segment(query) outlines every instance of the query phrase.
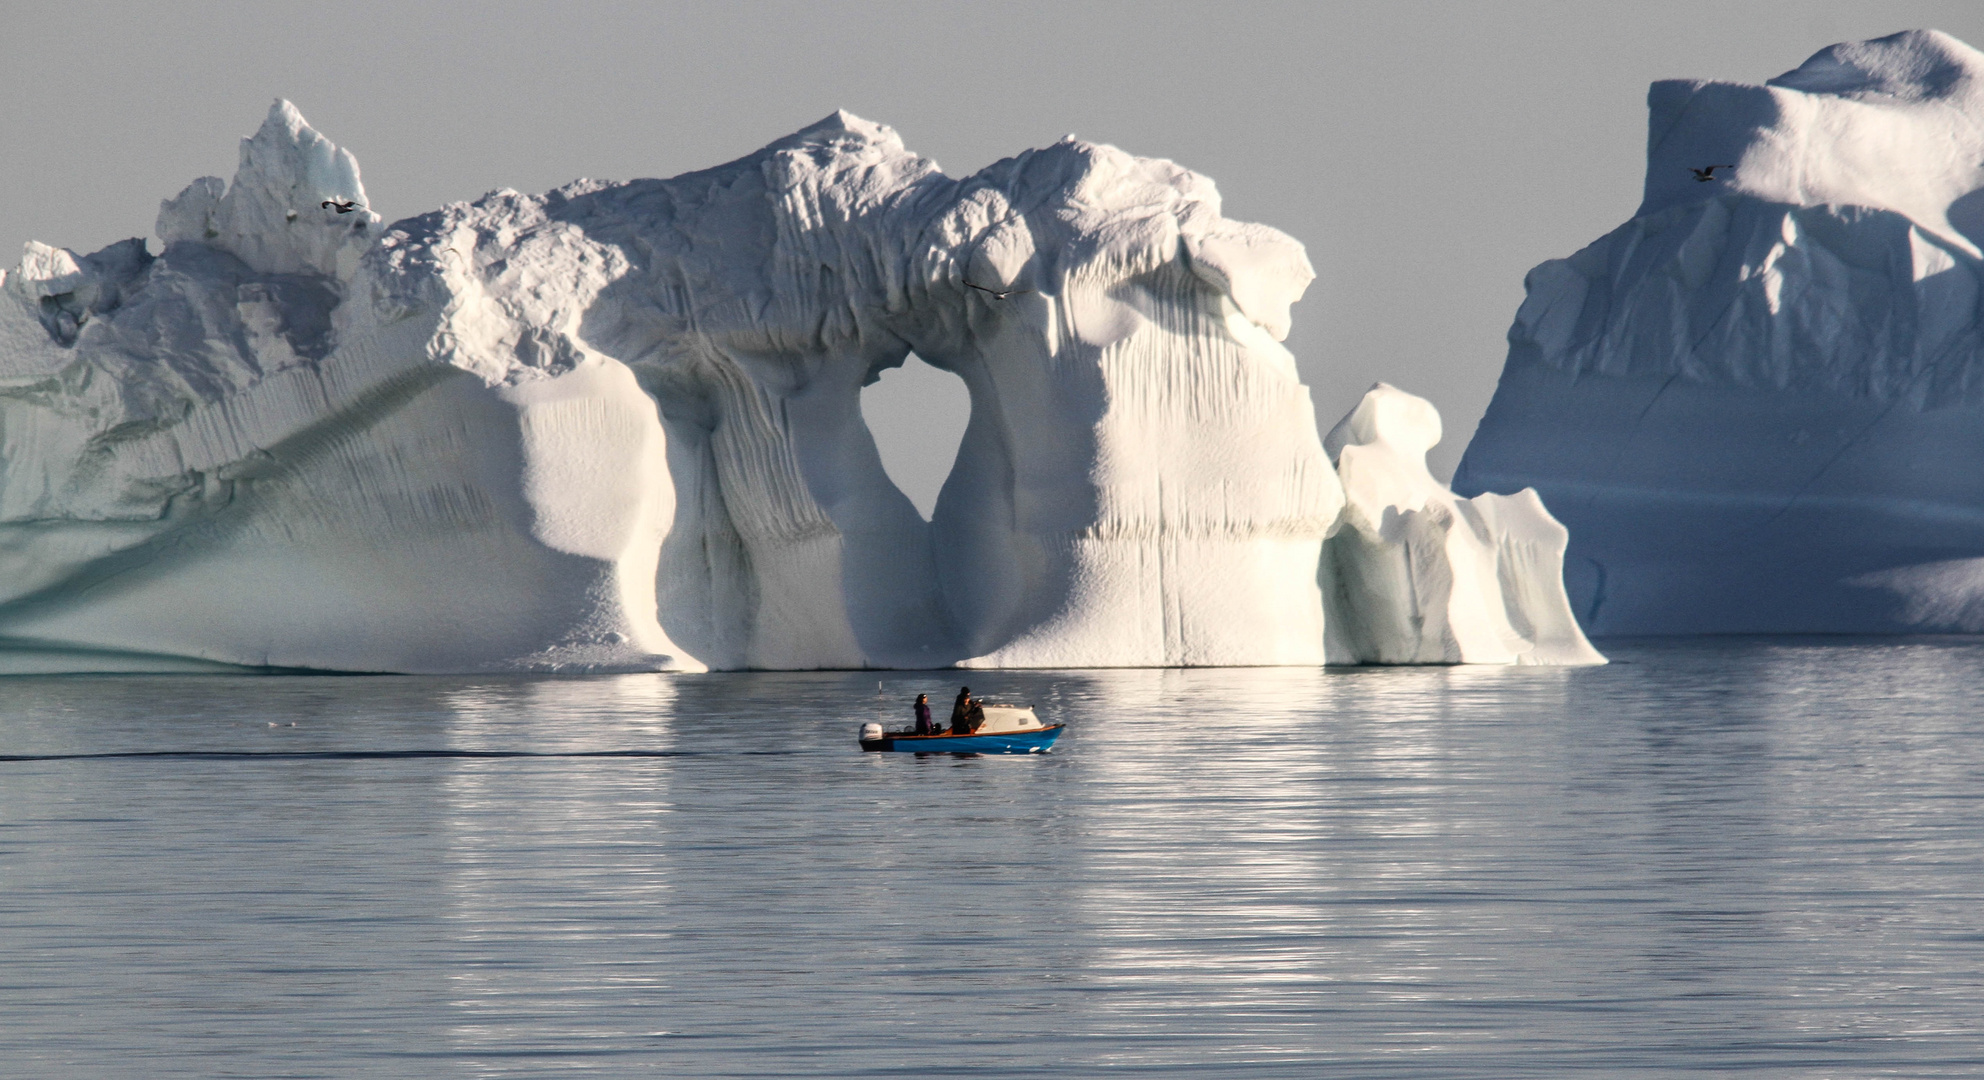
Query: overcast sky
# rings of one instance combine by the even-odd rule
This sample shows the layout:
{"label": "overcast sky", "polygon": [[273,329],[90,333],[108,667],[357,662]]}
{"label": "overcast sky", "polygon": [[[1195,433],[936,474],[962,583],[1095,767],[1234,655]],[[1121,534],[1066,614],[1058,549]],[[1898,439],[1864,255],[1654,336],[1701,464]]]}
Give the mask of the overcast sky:
{"label": "overcast sky", "polygon": [[[29,238],[86,251],[127,236],[150,236],[158,202],[200,175],[232,176],[238,138],[255,130],[273,97],[290,97],[319,130],[358,156],[373,208],[391,220],[504,186],[534,192],[574,179],[667,176],[733,159],[841,107],[899,129],[907,144],[959,176],[1067,133],[1174,160],[1216,179],[1229,217],[1272,224],[1304,242],[1320,276],[1299,306],[1290,342],[1327,425],[1379,378],[1434,400],[1447,422],[1435,468],[1449,473],[1496,383],[1526,270],[1545,259],[1567,255],[1626,220],[1640,199],[1647,83],[1675,77],[1762,82],[1830,43],[1931,26],[1984,46],[1984,0],[1861,3],[1722,0],[1601,2],[1013,3],[427,3],[102,4],[0,1],[0,193],[0,253]],[[950,456],[916,451],[944,434],[923,432],[904,411],[957,412],[933,379],[886,379],[884,455],[926,508]]]}

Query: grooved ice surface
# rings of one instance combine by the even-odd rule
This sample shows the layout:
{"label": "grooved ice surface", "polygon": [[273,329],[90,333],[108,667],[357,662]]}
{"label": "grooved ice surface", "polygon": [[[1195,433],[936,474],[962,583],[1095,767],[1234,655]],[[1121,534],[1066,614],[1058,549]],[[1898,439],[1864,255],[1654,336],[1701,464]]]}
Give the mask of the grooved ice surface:
{"label": "grooved ice surface", "polygon": [[[882,127],[841,112],[736,162],[667,180],[581,181],[539,196],[502,191],[383,227],[368,210],[356,163],[281,101],[243,151],[233,184],[202,178],[160,208],[161,255],[132,240],[87,257],[32,243],[0,302],[0,668],[169,670],[210,664],[389,671],[1312,664],[1326,659],[1322,548],[1345,502],[1284,339],[1291,306],[1314,276],[1300,244],[1272,229],[1223,219],[1212,182],[1177,166],[1070,139],[953,180]],[[860,412],[860,388],[913,353],[965,382],[973,407],[956,465],[927,524],[886,475]],[[1516,660],[1520,648],[1414,653],[1410,661]]]}
{"label": "grooved ice surface", "polygon": [[[1465,494],[1535,486],[1571,532],[1566,572],[1576,612],[1593,633],[1984,631],[1984,335],[1980,335],[1980,241],[1984,241],[1984,54],[1938,31],[1917,31],[1829,48],[1764,86],[1674,81],[1652,85],[1645,199],[1634,219],[1578,253],[1532,270],[1499,389],[1454,479]],[[1690,169],[1734,164],[1701,183]]]}

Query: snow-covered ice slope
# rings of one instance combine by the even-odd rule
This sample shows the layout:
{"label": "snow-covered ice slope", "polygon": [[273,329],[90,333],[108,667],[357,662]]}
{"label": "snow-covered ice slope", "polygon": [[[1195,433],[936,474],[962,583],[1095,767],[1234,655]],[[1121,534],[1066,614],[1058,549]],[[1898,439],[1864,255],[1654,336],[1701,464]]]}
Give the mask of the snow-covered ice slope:
{"label": "snow-covered ice slope", "polygon": [[[1500,386],[1454,480],[1464,494],[1535,487],[1571,533],[1566,571],[1576,612],[1593,633],[1984,631],[1984,335],[1980,335],[1980,243],[1984,241],[1984,55],[1943,33],[1920,31],[1832,47],[1764,86],[1664,81],[1651,87],[1648,166],[1643,203],[1633,220],[1571,257],[1532,270]],[[1704,183],[1691,170],[1733,164]]]}
{"label": "snow-covered ice slope", "polygon": [[[356,163],[280,102],[243,151],[233,184],[205,177],[161,207],[158,255],[134,239],[86,257],[33,243],[0,288],[0,670],[149,670],[221,665],[408,671],[636,668],[1320,663],[1325,653],[1318,553],[1343,501],[1284,338],[1291,305],[1313,276],[1300,245],[1272,229],[1224,220],[1211,182],[1177,166],[1070,139],[956,181],[903,148],[894,131],[841,113],[741,160],[669,180],[576,184],[536,197],[505,191],[384,227],[368,210]],[[859,387],[912,352],[964,379],[974,404],[958,464],[927,524],[885,475],[859,411]]]}
{"label": "snow-covered ice slope", "polygon": [[1606,662],[1580,632],[1561,585],[1566,533],[1530,488],[1509,496],[1483,494],[1471,499],[1458,497],[1430,475],[1424,456],[1441,439],[1441,420],[1431,403],[1381,382],[1331,431],[1324,443],[1335,460],[1348,498],[1342,522],[1327,544],[1320,578],[1325,592],[1331,661],[1345,663],[1418,664],[1465,663],[1580,665]]}

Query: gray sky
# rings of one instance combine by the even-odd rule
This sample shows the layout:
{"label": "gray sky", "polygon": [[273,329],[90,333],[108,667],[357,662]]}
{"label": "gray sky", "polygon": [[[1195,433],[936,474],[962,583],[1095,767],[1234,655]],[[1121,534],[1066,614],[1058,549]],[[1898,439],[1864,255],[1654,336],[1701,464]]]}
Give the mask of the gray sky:
{"label": "gray sky", "polygon": [[[1544,259],[1568,254],[1624,221],[1640,200],[1647,83],[1672,76],[1762,82],[1831,43],[1932,26],[1984,47],[1984,4],[1976,0],[1437,3],[1080,3],[584,3],[220,3],[147,5],[0,1],[0,192],[0,259],[28,238],[84,250],[151,232],[158,202],[200,175],[232,176],[238,137],[254,131],[273,97],[290,97],[320,131],[357,154],[374,208],[391,220],[500,187],[537,191],[574,179],[667,176],[732,159],[841,107],[899,129],[908,145],[959,175],[1069,133],[1180,162],[1217,180],[1229,216],[1271,224],[1304,241],[1318,272],[1288,339],[1327,427],[1379,378],[1434,400],[1447,423],[1435,470],[1449,473],[1495,385],[1526,270]],[[868,405],[893,473],[925,508],[949,464],[961,397],[931,372],[888,377]],[[945,418],[929,432],[908,415],[920,406]]]}

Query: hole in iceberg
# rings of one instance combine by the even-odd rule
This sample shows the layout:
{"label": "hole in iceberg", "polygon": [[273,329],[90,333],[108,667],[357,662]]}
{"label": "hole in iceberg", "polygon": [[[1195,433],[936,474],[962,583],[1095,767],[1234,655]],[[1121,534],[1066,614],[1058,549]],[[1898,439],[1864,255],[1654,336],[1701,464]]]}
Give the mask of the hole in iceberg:
{"label": "hole in iceberg", "polygon": [[970,415],[969,394],[962,380],[952,373],[935,368],[911,353],[902,366],[884,371],[876,382],[862,389],[861,404],[863,419],[873,435],[884,468],[891,481],[905,493],[926,521],[931,517],[940,489],[951,471]]}

